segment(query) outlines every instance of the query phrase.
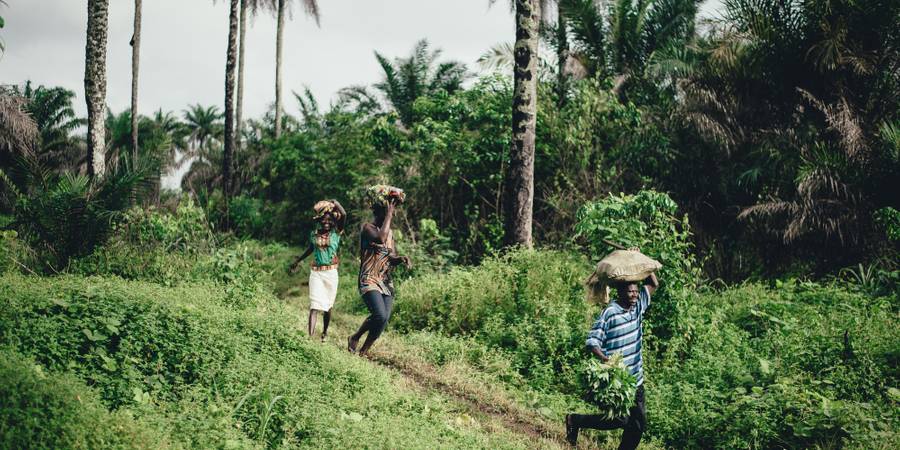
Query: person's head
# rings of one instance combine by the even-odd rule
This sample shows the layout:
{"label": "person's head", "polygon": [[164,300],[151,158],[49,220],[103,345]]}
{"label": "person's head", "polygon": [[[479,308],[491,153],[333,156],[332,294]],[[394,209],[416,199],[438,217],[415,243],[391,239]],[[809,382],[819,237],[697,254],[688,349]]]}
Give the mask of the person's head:
{"label": "person's head", "polygon": [[372,210],[374,218],[375,223],[379,223],[379,224],[383,222],[386,216],[387,208],[385,204],[379,203],[372,203]]}
{"label": "person's head", "polygon": [[334,217],[332,213],[325,213],[319,220],[319,226],[321,230],[326,231],[330,231],[334,228],[335,222]]}
{"label": "person's head", "polygon": [[630,307],[636,305],[638,301],[640,292],[638,284],[635,282],[626,282],[624,283],[620,283],[616,285],[617,294],[617,298],[621,304],[626,305]]}

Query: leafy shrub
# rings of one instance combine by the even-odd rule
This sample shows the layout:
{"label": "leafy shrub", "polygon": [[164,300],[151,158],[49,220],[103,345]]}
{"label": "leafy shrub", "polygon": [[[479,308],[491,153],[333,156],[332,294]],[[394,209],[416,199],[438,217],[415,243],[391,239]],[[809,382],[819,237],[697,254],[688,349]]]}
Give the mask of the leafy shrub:
{"label": "leafy shrub", "polygon": [[878,225],[885,233],[890,241],[895,243],[900,242],[900,211],[897,210],[891,207],[885,207],[875,211],[874,216],[875,220]]}
{"label": "leafy shrub", "polygon": [[120,448],[160,448],[164,446],[164,440],[126,413],[121,412],[111,413],[102,405],[96,394],[81,381],[70,375],[49,373],[41,366],[9,349],[0,349],[0,448],[56,449],[60,448],[81,449]]}
{"label": "leafy shrub", "polygon": [[18,233],[14,230],[0,230],[0,274],[10,271],[28,271],[33,264],[34,255],[30,248],[18,238]]}
{"label": "leafy shrub", "polygon": [[[784,282],[771,289],[751,284],[718,292],[692,295],[682,310],[682,318],[663,355],[652,354],[647,360],[648,406],[651,433],[673,447],[716,448],[827,447],[855,442],[865,447],[866,443],[883,442],[888,449],[900,439],[894,431],[900,418],[887,392],[900,381],[897,365],[897,321],[888,298],[880,298],[813,283]],[[856,310],[865,310],[867,314],[846,314]]]}
{"label": "leafy shrub", "polygon": [[270,297],[257,299],[258,308],[236,309],[221,305],[222,289],[211,284],[170,287],[113,278],[63,276],[46,278],[0,275],[0,346],[10,346],[52,371],[65,370],[96,389],[105,407],[131,412],[150,427],[169,431],[173,446],[196,448],[248,448],[252,447],[297,448],[371,447],[371,436],[379,436],[379,445],[388,448],[523,448],[527,443],[453,424],[451,411],[443,400],[422,397],[396,387],[394,376],[339,348],[311,342],[297,326],[295,315]]}
{"label": "leafy shrub", "polygon": [[[776,282],[770,287],[756,284],[688,293],[671,325],[670,337],[645,336],[644,359],[649,421],[648,436],[674,448],[794,448],[856,446],[864,448],[877,441],[884,448],[894,448],[900,440],[896,385],[900,385],[900,353],[896,344],[900,339],[894,294],[881,297],[840,281],[830,285],[789,280]],[[456,348],[466,342],[499,350],[519,376],[504,378],[514,385],[526,383],[537,390],[548,390],[582,396],[578,374],[589,356],[582,350],[592,314],[597,312],[584,303],[581,282],[590,269],[586,261],[561,252],[520,250],[502,257],[488,258],[479,267],[455,268],[446,274],[430,274],[400,283],[393,325],[402,330],[425,330],[453,337],[453,341],[432,343],[437,359],[463,358],[470,366],[479,367],[479,352]],[[654,298],[648,313],[659,306]]]}
{"label": "leafy shrub", "polygon": [[27,195],[19,194],[15,208],[15,225],[20,234],[40,256],[39,263],[51,271],[58,271],[66,267],[72,259],[90,254],[95,248],[103,243],[131,204],[147,178],[147,168],[134,168],[123,164],[97,181],[92,181],[88,176],[67,174],[57,179],[50,178],[40,169],[36,169],[42,178],[31,187]]}
{"label": "leafy shrub", "polygon": [[578,388],[574,376],[584,356],[584,336],[590,324],[589,309],[583,299],[582,281],[590,269],[584,260],[562,252],[525,250],[517,250],[503,256],[488,258],[477,268],[456,267],[446,274],[424,275],[399,284],[396,304],[392,324],[402,330],[433,330],[452,335],[471,336],[491,347],[509,351],[515,368],[535,387],[555,386],[572,393]]}
{"label": "leafy shrub", "polygon": [[683,290],[697,285],[700,274],[696,259],[692,252],[691,232],[687,216],[678,216],[677,205],[667,194],[645,190],[633,195],[611,195],[604,199],[584,205],[577,213],[576,238],[581,241],[595,263],[615,248],[603,241],[608,241],[627,247],[637,247],[645,254],[661,262],[663,266],[659,273],[661,286],[654,296],[655,305],[648,317],[652,324],[662,326],[658,334],[665,335],[672,326],[678,312],[679,293]]}
{"label": "leafy shrub", "polygon": [[120,222],[115,225],[109,239],[87,256],[74,261],[71,268],[73,272],[92,275],[99,274],[117,275],[127,279],[141,279],[170,285],[187,278],[191,271],[197,258],[210,252],[215,245],[214,238],[203,211],[188,198],[183,198],[173,213],[169,213],[150,208],[132,208],[127,211]]}
{"label": "leafy shrub", "polygon": [[231,228],[234,233],[239,236],[261,238],[266,236],[269,229],[270,229],[269,216],[264,209],[264,205],[263,201],[259,199],[241,195],[233,198],[229,205],[229,213]]}
{"label": "leafy shrub", "polygon": [[437,272],[446,272],[457,260],[459,253],[453,249],[452,241],[450,237],[442,233],[433,219],[421,219],[415,241],[398,232],[395,233],[398,253],[412,258],[413,267],[410,271],[402,267],[398,267],[398,275],[405,277]]}

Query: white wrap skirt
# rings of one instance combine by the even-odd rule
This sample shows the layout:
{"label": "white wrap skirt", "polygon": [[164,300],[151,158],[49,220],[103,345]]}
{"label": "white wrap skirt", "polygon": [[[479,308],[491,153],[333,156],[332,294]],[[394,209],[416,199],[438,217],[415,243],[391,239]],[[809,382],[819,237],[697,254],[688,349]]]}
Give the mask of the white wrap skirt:
{"label": "white wrap skirt", "polygon": [[314,270],[310,272],[309,281],[309,286],[310,308],[322,311],[330,311],[334,304],[337,293],[339,277],[337,268],[334,269],[319,271]]}

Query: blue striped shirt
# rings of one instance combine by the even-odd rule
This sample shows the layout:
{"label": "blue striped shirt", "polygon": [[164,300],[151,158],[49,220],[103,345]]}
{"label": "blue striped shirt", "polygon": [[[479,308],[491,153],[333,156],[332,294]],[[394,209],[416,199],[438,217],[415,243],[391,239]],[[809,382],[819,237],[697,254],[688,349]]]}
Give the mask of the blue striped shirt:
{"label": "blue striped shirt", "polygon": [[614,352],[623,354],[625,364],[629,367],[631,374],[637,378],[638,387],[643,383],[642,346],[642,322],[644,313],[650,305],[650,295],[646,286],[641,286],[638,303],[633,308],[626,310],[616,301],[611,302],[596,319],[587,337],[586,345],[589,349],[599,347],[604,355],[611,356]]}

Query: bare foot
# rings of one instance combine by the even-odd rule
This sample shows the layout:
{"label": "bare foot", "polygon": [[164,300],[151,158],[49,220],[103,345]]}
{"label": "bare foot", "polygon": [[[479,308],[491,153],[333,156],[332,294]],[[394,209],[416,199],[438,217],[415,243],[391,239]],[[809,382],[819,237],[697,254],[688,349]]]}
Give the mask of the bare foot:
{"label": "bare foot", "polygon": [[327,334],[323,333],[320,339],[322,343],[326,342]]}
{"label": "bare foot", "polygon": [[358,339],[354,340],[352,336],[351,336],[349,337],[348,338],[348,343],[347,350],[352,353],[356,353],[356,348],[358,344]]}

